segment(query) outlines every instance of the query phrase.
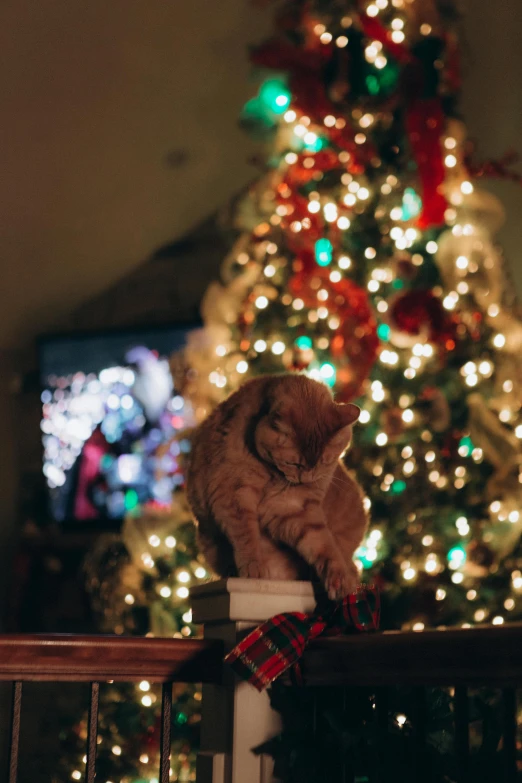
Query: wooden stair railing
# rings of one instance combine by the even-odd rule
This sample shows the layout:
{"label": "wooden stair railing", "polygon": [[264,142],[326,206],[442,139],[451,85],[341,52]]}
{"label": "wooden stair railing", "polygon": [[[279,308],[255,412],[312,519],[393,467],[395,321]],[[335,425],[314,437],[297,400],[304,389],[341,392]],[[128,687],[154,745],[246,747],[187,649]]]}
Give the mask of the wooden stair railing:
{"label": "wooden stair railing", "polygon": [[[471,707],[475,689],[488,688],[498,692],[501,743],[498,748],[499,769],[488,783],[515,783],[519,775],[517,767],[517,688],[522,688],[522,623],[480,627],[375,633],[315,639],[305,651],[301,663],[301,671],[306,689],[313,691],[304,695],[304,701],[314,713],[314,739],[319,747],[326,747],[331,726],[328,720],[317,719],[327,698],[328,709],[333,705],[341,726],[348,727],[354,706],[354,687],[363,686],[373,693],[375,709],[373,724],[367,730],[375,732],[377,752],[371,760],[373,781],[391,781],[390,758],[383,750],[389,746],[388,739],[396,727],[393,722],[393,709],[399,687],[411,694],[411,778],[418,783],[428,783],[431,772],[427,764],[429,713],[428,688],[447,685],[453,692],[449,732],[459,783],[471,783],[477,761],[470,751],[470,742],[477,737],[470,729]],[[229,579],[195,588],[192,592],[194,622],[205,624],[205,636],[220,637],[228,644],[247,628],[283,611],[311,612],[316,604],[311,584],[285,582],[269,583],[253,580]],[[205,752],[220,751],[231,755],[231,776],[210,774],[198,778],[198,783],[268,783],[271,778],[248,753],[241,753],[241,746],[260,747],[278,730],[265,694],[256,694],[249,685],[235,688],[233,709],[223,714],[234,726],[233,740],[219,746],[219,738],[206,743]],[[353,783],[357,775],[342,758],[342,774],[330,783]],[[205,720],[206,694],[217,688],[209,684],[203,688],[203,727],[210,722]],[[257,725],[262,727],[254,737],[252,718],[253,713],[257,716]],[[208,700],[211,705],[226,704],[215,697]]]}
{"label": "wooden stair railing", "polygon": [[99,690],[100,683],[109,681],[136,682],[143,680],[162,684],[162,700],[159,783],[169,783],[172,689],[172,682],[195,683],[217,683],[221,681],[223,646],[219,641],[196,639],[161,639],[108,636],[42,635],[1,635],[0,640],[0,680],[13,682],[8,771],[7,783],[16,783],[17,776],[23,682],[30,681],[73,682],[91,682],[90,693],[85,776],[85,783],[94,783],[96,755]]}
{"label": "wooden stair railing", "polygon": [[304,669],[306,673],[306,683],[311,686],[324,685],[339,686],[367,685],[372,686],[414,685],[431,686],[442,685],[457,686],[522,687],[522,622],[507,625],[466,628],[450,628],[417,632],[391,632],[316,639],[304,654]]}
{"label": "wooden stair railing", "polygon": [[[223,664],[223,653],[245,628],[259,621],[266,608],[265,602],[256,608],[254,593],[245,593],[244,580],[230,580],[202,593],[208,607],[206,639],[165,639],[100,636],[0,636],[0,681],[12,681],[11,742],[7,783],[16,783],[23,683],[28,681],[87,682],[91,684],[84,782],[94,783],[95,773],[99,685],[106,681],[138,682],[145,679],[162,685],[162,706],[159,783],[169,782],[172,690],[172,682],[203,683],[203,728],[206,735],[197,783],[265,783],[271,780],[269,765],[249,752],[259,741],[251,739],[260,724],[263,732],[272,726],[267,694],[257,694],[249,685],[237,683]],[[316,639],[304,653],[302,667],[306,687],[314,688],[314,699],[320,698],[320,686],[335,686],[343,709],[351,707],[344,686],[370,686],[375,694],[376,729],[385,743],[388,726],[390,689],[398,685],[413,686],[416,716],[415,751],[412,761],[418,781],[426,782],[426,686],[450,686],[454,688],[454,741],[459,770],[458,783],[470,783],[469,710],[468,688],[487,686],[502,691],[502,766],[497,779],[509,783],[517,781],[517,687],[522,687],[522,624],[507,625],[415,632],[394,632]],[[234,731],[217,742],[212,727],[216,726],[218,739],[225,724]],[[225,593],[229,597],[228,624],[222,622]],[[375,761],[385,781],[388,758]],[[248,622],[235,619],[246,611],[253,617]],[[258,601],[269,600],[265,587]],[[219,618],[217,624],[212,624],[212,616]]]}
{"label": "wooden stair railing", "polygon": [[[433,630],[418,632],[395,632],[316,639],[304,653],[302,667],[306,687],[335,686],[339,691],[340,704],[349,687],[370,685],[375,695],[376,721],[382,747],[385,743],[389,713],[389,691],[396,686],[413,686],[415,725],[415,752],[412,762],[415,772],[415,780],[424,783],[429,779],[425,763],[427,742],[426,719],[426,689],[431,686],[448,686],[454,688],[454,717],[453,736],[459,783],[473,783],[470,771],[470,743],[469,730],[470,691],[482,688],[492,688],[501,692],[501,708],[502,764],[494,783],[516,783],[520,780],[517,762],[517,688],[522,688],[522,622],[507,625]],[[376,759],[379,780],[386,780],[389,760],[384,754]]]}

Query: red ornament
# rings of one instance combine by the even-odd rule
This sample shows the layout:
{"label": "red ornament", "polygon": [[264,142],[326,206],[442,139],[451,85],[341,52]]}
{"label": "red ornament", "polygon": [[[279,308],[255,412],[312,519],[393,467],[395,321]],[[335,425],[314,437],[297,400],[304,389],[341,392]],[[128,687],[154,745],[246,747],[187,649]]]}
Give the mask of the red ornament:
{"label": "red ornament", "polygon": [[390,308],[389,318],[392,329],[413,336],[425,336],[429,341],[442,346],[448,337],[453,336],[453,326],[440,301],[430,290],[411,290],[396,297]]}
{"label": "red ornament", "polygon": [[296,274],[289,280],[289,289],[293,296],[301,299],[308,308],[315,308],[325,303],[318,301],[317,290],[322,289],[328,292],[327,306],[331,317],[335,315],[339,320],[339,325],[330,341],[330,350],[337,367],[336,398],[340,401],[347,401],[359,396],[364,382],[369,375],[376,359],[379,342],[376,330],[376,322],[365,290],[346,278],[336,283],[332,282],[327,271],[319,268],[314,274]]}

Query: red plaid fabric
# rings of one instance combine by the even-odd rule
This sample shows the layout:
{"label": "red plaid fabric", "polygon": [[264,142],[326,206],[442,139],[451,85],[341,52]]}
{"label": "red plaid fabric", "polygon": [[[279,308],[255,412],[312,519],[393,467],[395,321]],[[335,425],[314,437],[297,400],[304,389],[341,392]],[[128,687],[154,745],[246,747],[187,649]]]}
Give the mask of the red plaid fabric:
{"label": "red plaid fabric", "polygon": [[313,613],[288,612],[277,615],[258,627],[244,638],[225,658],[225,662],[229,664],[239,676],[252,684],[257,690],[262,691],[288,669],[297,665],[309,641],[323,634],[330,636],[357,631],[371,631],[379,629],[380,603],[378,592],[374,585],[359,587],[356,592],[348,596],[341,602],[326,601],[318,605]]}

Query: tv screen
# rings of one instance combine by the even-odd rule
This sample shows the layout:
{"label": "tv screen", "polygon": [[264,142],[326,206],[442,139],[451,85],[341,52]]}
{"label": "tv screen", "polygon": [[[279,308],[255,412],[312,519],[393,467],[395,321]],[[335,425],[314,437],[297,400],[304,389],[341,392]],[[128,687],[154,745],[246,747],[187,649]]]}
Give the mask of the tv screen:
{"label": "tv screen", "polygon": [[169,357],[183,347],[188,333],[199,324],[189,326],[43,339],[40,344],[41,399],[42,403],[43,470],[49,492],[51,514],[55,521],[63,523],[116,522],[139,505],[152,502],[168,505],[173,492],[182,481],[181,462],[190,445],[183,432],[193,424],[188,404],[175,389],[169,367]]}

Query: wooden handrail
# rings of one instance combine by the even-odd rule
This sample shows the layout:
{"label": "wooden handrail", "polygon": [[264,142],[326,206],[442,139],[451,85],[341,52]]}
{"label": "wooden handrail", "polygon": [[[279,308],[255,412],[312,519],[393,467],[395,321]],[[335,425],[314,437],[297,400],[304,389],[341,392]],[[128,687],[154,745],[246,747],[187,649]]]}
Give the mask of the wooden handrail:
{"label": "wooden handrail", "polygon": [[303,659],[303,672],[306,683],[310,685],[353,685],[388,686],[398,684],[421,685],[471,685],[508,686],[522,683],[522,622],[508,625],[424,631],[420,632],[391,632],[343,637],[316,639],[305,652]]}
{"label": "wooden handrail", "polygon": [[[316,639],[305,652],[302,663],[306,683],[310,685],[369,685],[373,686],[401,684],[420,685],[474,685],[507,686],[522,683],[522,623],[507,625],[414,632],[391,632]],[[178,682],[221,683],[224,651],[221,641],[197,639],[162,639],[135,637],[56,635],[0,635],[0,680],[37,681],[137,681],[144,679],[157,683]]]}
{"label": "wooden handrail", "polygon": [[157,683],[173,682],[220,683],[224,650],[220,641],[197,639],[167,639],[109,636],[49,635],[14,635],[0,635],[0,681],[33,681],[78,682],[135,681],[146,680]]}

